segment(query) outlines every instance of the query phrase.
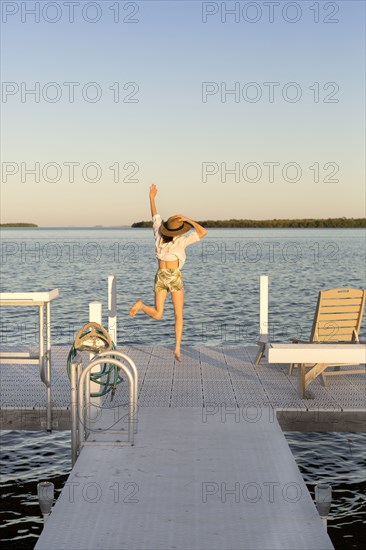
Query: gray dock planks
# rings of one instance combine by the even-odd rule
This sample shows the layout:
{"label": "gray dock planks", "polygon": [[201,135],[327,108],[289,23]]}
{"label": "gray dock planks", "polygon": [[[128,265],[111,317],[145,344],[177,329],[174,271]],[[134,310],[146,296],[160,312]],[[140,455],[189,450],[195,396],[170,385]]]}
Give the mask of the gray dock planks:
{"label": "gray dock planks", "polygon": [[[308,399],[301,400],[297,393],[297,379],[296,372],[289,378],[287,365],[268,364],[265,360],[256,368],[253,363],[256,355],[256,346],[199,346],[183,348],[183,363],[178,363],[173,360],[172,348],[140,345],[131,347],[120,346],[121,351],[128,353],[135,362],[139,372],[139,405],[150,407],[200,407],[214,404],[229,408],[235,406],[241,408],[244,414],[254,414],[253,407],[265,411],[269,406],[280,411],[303,411],[302,422],[299,415],[287,414],[286,429],[343,431],[359,429],[363,431],[366,406],[365,375],[354,375],[330,378],[326,387],[322,386],[318,378],[308,388]],[[1,381],[1,419],[3,429],[39,429],[44,426],[43,415],[46,403],[45,388],[40,380],[37,367],[33,365],[0,365]],[[66,371],[66,359],[69,350],[68,346],[54,346],[52,350],[52,394],[55,411],[53,429],[65,429],[69,427],[67,408],[70,402],[69,383]],[[336,422],[328,422],[323,415],[321,424],[313,421],[318,417],[309,413],[323,411],[340,412]],[[126,388],[119,387],[113,404],[124,403],[127,399]],[[296,420],[291,425],[291,418]]]}
{"label": "gray dock planks", "polygon": [[333,548],[320,519],[277,421],[264,416],[256,424],[228,415],[223,419],[221,415],[195,407],[141,407],[138,431],[135,447],[96,446],[83,449],[36,546],[36,550],[87,549],[117,549],[140,550],[174,549],[183,550],[253,550],[300,549],[325,550]]}

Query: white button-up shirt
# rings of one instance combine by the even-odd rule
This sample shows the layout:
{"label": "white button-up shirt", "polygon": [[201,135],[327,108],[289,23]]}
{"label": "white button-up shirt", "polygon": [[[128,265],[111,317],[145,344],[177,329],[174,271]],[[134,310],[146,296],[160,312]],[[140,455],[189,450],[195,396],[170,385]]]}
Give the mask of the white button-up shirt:
{"label": "white button-up shirt", "polygon": [[183,267],[186,259],[185,248],[189,245],[199,241],[200,239],[196,231],[187,235],[183,234],[173,238],[172,242],[164,243],[160,230],[162,223],[161,215],[157,214],[153,218],[153,228],[155,240],[156,252],[156,256],[159,260],[170,261],[174,261],[178,259],[179,263],[179,270]]}

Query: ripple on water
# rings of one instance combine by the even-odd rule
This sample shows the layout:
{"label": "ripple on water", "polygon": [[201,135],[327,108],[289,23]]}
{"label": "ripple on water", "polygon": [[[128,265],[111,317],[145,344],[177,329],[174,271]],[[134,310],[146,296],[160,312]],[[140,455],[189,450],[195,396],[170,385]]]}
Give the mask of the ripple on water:
{"label": "ripple on water", "polygon": [[329,482],[332,487],[332,503],[328,523],[328,531],[334,545],[337,550],[359,549],[364,548],[366,541],[365,519],[366,515],[366,479],[365,475],[366,469],[365,457],[366,433],[337,433],[333,432],[323,433],[307,433],[287,432],[285,435],[301,473],[313,499],[315,485],[320,482]]}

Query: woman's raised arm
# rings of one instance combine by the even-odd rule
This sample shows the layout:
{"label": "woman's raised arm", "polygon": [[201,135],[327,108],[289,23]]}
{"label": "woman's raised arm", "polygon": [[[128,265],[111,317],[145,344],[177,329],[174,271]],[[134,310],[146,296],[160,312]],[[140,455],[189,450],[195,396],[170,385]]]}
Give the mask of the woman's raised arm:
{"label": "woman's raised arm", "polygon": [[153,183],[150,187],[149,195],[150,197],[150,203],[151,213],[152,217],[156,215],[157,213],[157,209],[155,203],[155,198],[157,193],[157,189],[155,184]]}

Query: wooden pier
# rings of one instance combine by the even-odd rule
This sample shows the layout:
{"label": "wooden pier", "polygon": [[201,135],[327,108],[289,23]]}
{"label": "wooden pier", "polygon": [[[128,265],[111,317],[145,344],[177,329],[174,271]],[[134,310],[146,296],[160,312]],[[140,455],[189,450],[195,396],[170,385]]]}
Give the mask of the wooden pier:
{"label": "wooden pier", "polygon": [[[364,374],[332,378],[325,388],[317,379],[310,386],[306,400],[298,397],[296,376],[288,376],[288,365],[269,364],[265,361],[255,368],[256,346],[224,346],[212,347],[200,345],[182,348],[182,364],[174,360],[172,347],[146,346],[120,347],[135,363],[139,372],[138,430],[133,447],[102,444],[104,435],[93,431],[89,438],[99,440],[99,444],[83,447],[39,540],[35,549],[109,549],[150,550],[165,549],[216,550],[329,549],[333,547],[295,462],[281,429],[305,431],[364,431],[366,403]],[[1,365],[2,400],[1,411],[2,429],[38,429],[46,427],[46,392],[33,365]],[[67,346],[52,347],[52,379],[53,429],[70,429],[70,388],[66,370]],[[117,388],[113,401],[107,396],[92,427],[120,427],[126,415],[127,383]]]}

